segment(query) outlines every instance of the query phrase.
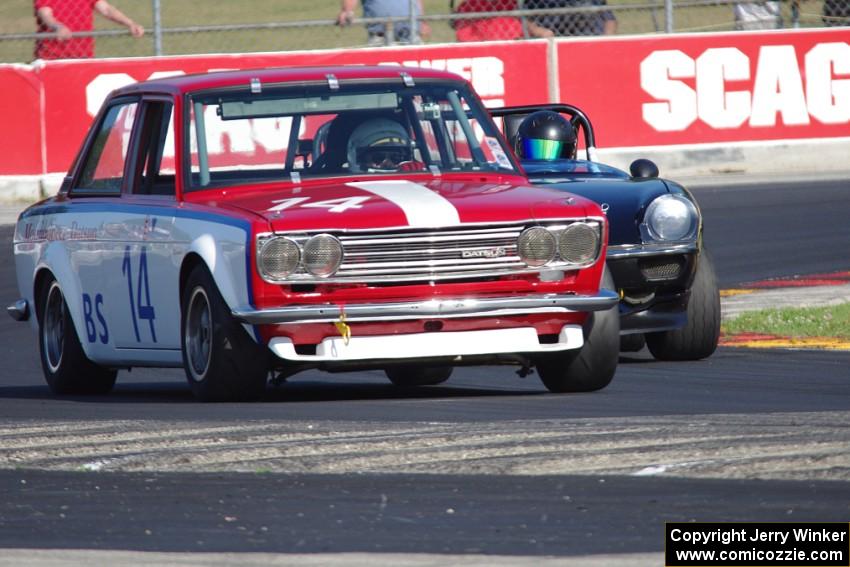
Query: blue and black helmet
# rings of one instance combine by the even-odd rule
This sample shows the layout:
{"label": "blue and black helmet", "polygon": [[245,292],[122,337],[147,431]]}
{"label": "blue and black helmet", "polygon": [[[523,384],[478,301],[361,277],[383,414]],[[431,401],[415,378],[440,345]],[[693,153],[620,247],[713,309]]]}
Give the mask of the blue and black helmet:
{"label": "blue and black helmet", "polygon": [[567,118],[557,112],[546,110],[541,110],[528,115],[519,126],[515,140],[515,152],[523,160],[534,160],[574,159],[576,153],[577,137],[575,129]]}

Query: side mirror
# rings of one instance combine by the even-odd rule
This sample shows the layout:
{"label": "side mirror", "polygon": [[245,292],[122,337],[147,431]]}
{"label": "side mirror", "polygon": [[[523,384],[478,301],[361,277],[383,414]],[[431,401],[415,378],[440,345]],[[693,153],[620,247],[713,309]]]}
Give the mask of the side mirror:
{"label": "side mirror", "polygon": [[[73,180],[73,176],[68,176],[64,177],[62,182],[56,194],[66,194],[70,191]],[[42,194],[47,194],[47,192],[43,186],[41,188]]]}
{"label": "side mirror", "polygon": [[630,173],[633,178],[654,178],[658,177],[659,173],[658,167],[653,161],[641,158],[643,159],[638,159],[632,162],[630,166]]}

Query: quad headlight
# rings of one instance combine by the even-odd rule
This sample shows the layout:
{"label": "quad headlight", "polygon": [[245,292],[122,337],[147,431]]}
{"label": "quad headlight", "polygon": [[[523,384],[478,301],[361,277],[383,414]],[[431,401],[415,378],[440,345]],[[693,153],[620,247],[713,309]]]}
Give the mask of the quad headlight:
{"label": "quad headlight", "polygon": [[600,224],[592,222],[575,222],[566,226],[550,227],[536,226],[528,228],[520,234],[517,245],[519,258],[527,265],[531,267],[540,267],[546,265],[573,265],[578,267],[589,265],[595,262],[599,255],[601,244]]}
{"label": "quad headlight", "polygon": [[562,260],[574,264],[582,265],[592,263],[598,255],[601,241],[598,225],[592,225],[582,222],[576,222],[566,227],[559,235],[559,252]]}
{"label": "quad headlight", "polygon": [[258,267],[264,279],[275,281],[282,281],[299,267],[301,255],[300,248],[296,242],[286,237],[274,237],[267,240],[260,245],[258,251]]}
{"label": "quad headlight", "polygon": [[552,232],[541,226],[537,226],[526,229],[522,232],[518,239],[518,253],[521,260],[531,267],[540,267],[554,260],[557,250],[556,238]]}
{"label": "quad headlight", "polygon": [[667,194],[658,197],[651,202],[646,211],[642,227],[643,237],[658,241],[679,241],[691,239],[696,236],[699,224],[699,215],[693,202],[681,195]]}
{"label": "quad headlight", "polygon": [[263,279],[273,283],[295,282],[332,276],[340,267],[344,254],[342,245],[336,237],[328,234],[319,234],[309,238],[303,237],[290,238],[281,236],[261,237],[257,243],[257,266]]}
{"label": "quad headlight", "polygon": [[339,240],[333,236],[328,234],[321,234],[312,237],[304,244],[302,258],[302,262],[305,269],[313,275],[321,277],[327,277],[336,272],[342,262],[343,254],[343,249]]}

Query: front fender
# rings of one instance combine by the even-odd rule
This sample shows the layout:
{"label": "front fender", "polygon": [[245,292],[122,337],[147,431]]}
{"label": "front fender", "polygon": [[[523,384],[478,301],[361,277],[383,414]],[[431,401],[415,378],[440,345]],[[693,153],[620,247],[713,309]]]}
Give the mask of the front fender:
{"label": "front fender", "polygon": [[250,275],[246,252],[246,242],[239,243],[229,240],[216,239],[210,234],[203,234],[191,241],[186,254],[194,254],[200,257],[213,277],[219,292],[230,310],[252,303],[248,281]]}
{"label": "front fender", "polygon": [[[79,284],[79,280],[73,267],[66,243],[57,241],[47,243],[36,268],[32,273],[32,277],[29,287],[32,297],[33,315],[37,312],[38,291],[35,287],[41,275],[48,271],[55,278],[58,283],[78,337],[86,337],[86,332],[83,319],[82,291]],[[91,359],[90,345],[81,339],[80,343],[87,356]],[[37,329],[38,326],[37,317],[33,316],[32,321]]]}

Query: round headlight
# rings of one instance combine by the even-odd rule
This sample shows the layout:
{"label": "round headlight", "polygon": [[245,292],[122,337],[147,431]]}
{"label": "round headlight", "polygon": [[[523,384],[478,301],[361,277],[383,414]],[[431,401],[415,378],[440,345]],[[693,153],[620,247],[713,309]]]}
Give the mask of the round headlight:
{"label": "round headlight", "polygon": [[320,234],[311,238],[304,244],[303,251],[303,266],[312,274],[321,277],[328,277],[337,271],[343,259],[343,249],[341,244],[337,238],[327,234]]}
{"label": "round headlight", "polygon": [[263,243],[258,253],[258,266],[263,277],[272,280],[282,280],[298,268],[301,255],[299,247],[293,240],[283,237],[274,237]]}
{"label": "round headlight", "polygon": [[577,222],[570,225],[561,232],[559,239],[559,250],[561,257],[564,261],[579,265],[583,264],[592,263],[597,257],[599,251],[600,239],[599,228],[583,222]]}
{"label": "round headlight", "polygon": [[529,266],[534,267],[542,266],[550,262],[554,259],[556,251],[556,240],[553,234],[548,230],[542,227],[537,226],[526,229],[520,235],[518,239],[518,252],[520,259]]}
{"label": "round headlight", "polygon": [[698,226],[698,215],[695,205],[688,199],[680,195],[662,195],[651,202],[646,212],[645,223],[651,238],[656,240],[675,241],[684,240],[695,236]]}

